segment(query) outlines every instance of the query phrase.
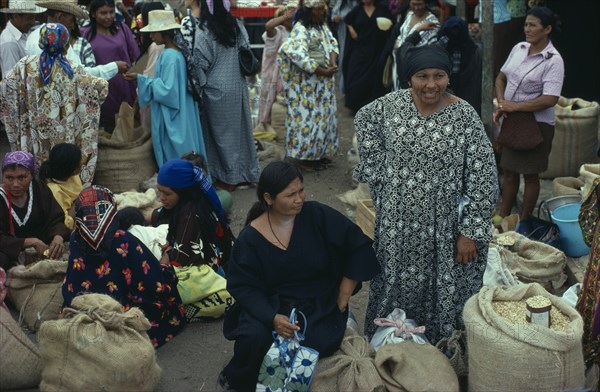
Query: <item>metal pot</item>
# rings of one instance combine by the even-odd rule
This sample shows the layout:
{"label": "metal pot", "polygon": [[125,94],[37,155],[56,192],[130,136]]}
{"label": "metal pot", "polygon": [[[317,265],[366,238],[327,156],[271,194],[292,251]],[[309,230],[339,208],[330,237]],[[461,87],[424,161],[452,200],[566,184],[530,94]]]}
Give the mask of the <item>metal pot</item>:
{"label": "metal pot", "polygon": [[539,207],[538,213],[538,217],[539,217],[548,221],[551,221],[551,217],[550,214],[557,208],[564,205],[571,204],[581,203],[581,195],[564,195],[551,198],[542,202]]}

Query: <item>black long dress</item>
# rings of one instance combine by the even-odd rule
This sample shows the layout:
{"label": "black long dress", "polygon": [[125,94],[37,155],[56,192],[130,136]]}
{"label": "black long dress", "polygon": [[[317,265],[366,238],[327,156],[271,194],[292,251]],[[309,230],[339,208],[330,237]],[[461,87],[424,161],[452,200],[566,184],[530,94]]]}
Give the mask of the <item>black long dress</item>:
{"label": "black long dress", "polygon": [[362,4],[353,9],[344,19],[345,24],[353,26],[359,37],[355,40],[348,36],[346,43],[346,50],[342,67],[344,75],[345,86],[345,106],[355,111],[379,97],[377,85],[381,84],[382,70],[377,67],[381,54],[388,39],[390,30],[382,31],[377,27],[376,18],[381,17],[393,19],[389,10],[386,5],[378,4],[370,18],[366,13]]}
{"label": "black long dress", "polygon": [[307,316],[307,332],[303,345],[316,349],[322,358],[334,353],[338,348],[344,333],[348,314],[340,312],[337,303],[340,282],[343,276],[359,281],[370,280],[379,270],[371,242],[357,226],[336,210],[317,202],[306,202],[296,219],[287,251],[273,245],[250,225],[243,229],[234,245],[229,267],[227,288],[237,301],[233,311],[226,313],[223,333],[228,340],[235,340],[234,356],[223,372],[232,387],[238,391],[255,390],[259,369],[264,356],[272,343],[273,319],[276,314],[288,314],[293,306],[300,310]]}

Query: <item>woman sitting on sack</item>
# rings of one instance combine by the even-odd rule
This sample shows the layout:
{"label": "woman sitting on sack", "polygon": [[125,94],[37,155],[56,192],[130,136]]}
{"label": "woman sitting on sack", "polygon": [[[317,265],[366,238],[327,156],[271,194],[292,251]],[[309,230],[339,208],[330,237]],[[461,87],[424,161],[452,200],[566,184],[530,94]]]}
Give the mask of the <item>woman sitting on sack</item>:
{"label": "woman sitting on sack", "polygon": [[132,306],[141,308],[152,325],[148,333],[153,345],[158,347],[171,340],[180,332],[185,323],[183,306],[177,290],[177,280],[173,268],[168,262],[160,263],[142,242],[132,235],[119,229],[119,221],[115,218],[117,211],[113,194],[105,187],[93,186],[83,190],[75,202],[76,229],[71,237],[69,260],[66,277],[62,289],[64,301],[63,307],[69,307],[73,299],[78,295],[88,293],[107,294],[121,303],[127,311]]}
{"label": "woman sitting on sack", "polygon": [[238,303],[226,315],[223,329],[226,339],[235,340],[234,355],[219,377],[219,382],[238,391],[254,391],[262,360],[273,341],[273,329],[282,337],[289,338],[302,326],[290,324],[288,317],[292,308],[302,311],[306,316],[308,325],[306,337],[302,344],[319,351],[321,357],[329,356],[338,349],[346,328],[349,299],[359,282],[371,279],[379,270],[370,239],[353,223],[340,213],[318,202],[305,202],[303,178],[298,168],[291,163],[278,161],[269,164],[262,172],[257,189],[258,200],[248,213],[246,224],[235,243],[229,266],[227,287]]}
{"label": "woman sitting on sack", "polygon": [[552,43],[550,37],[557,34],[557,16],[547,7],[535,7],[528,11],[524,29],[526,40],[514,46],[495,82],[495,92],[498,102],[498,108],[494,116],[494,123],[498,123],[500,118],[516,112],[532,112],[544,142],[532,149],[514,149],[503,146],[500,164],[504,177],[499,215],[504,217],[510,214],[519,189],[520,175],[523,173],[525,184],[522,209],[520,213],[520,220],[527,219],[536,206],[540,190],[539,174],[547,169],[549,155],[551,150],[555,123],[554,105],[558,102],[564,80],[564,66],[562,58]]}
{"label": "woman sitting on sack", "polygon": [[190,321],[205,317],[221,317],[231,302],[231,297],[225,289],[226,283],[224,277],[234,237],[230,229],[217,194],[203,170],[188,160],[176,159],[166,162],[160,169],[157,178],[159,197],[164,206],[153,215],[153,225],[169,223],[168,237],[163,251],[162,262],[172,262],[180,279],[179,289],[183,302],[186,306],[186,315]]}
{"label": "woman sitting on sack", "polygon": [[15,151],[6,154],[2,163],[2,172],[3,180],[0,189],[0,267],[7,270],[18,262],[19,253],[26,248],[33,247],[38,255],[53,259],[58,259],[64,254],[64,240],[69,238],[70,232],[64,223],[65,218],[63,210],[54,198],[48,186],[35,178],[35,160],[32,154],[22,151]]}

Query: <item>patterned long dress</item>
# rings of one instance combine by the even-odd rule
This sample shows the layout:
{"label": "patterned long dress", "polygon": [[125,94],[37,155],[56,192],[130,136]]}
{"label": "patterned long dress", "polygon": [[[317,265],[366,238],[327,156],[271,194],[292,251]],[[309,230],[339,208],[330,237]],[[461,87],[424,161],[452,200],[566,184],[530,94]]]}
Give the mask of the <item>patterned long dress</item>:
{"label": "patterned long dress", "polygon": [[600,189],[600,178],[596,178],[590,194],[582,205],[580,213],[579,220],[585,242],[589,245],[591,249],[589,262],[585,274],[583,284],[576,306],[584,321],[584,332],[582,341],[583,345],[585,361],[588,367],[594,364],[600,365],[600,199],[598,195],[598,189]]}
{"label": "patterned long dress", "polygon": [[23,57],[0,83],[0,119],[4,122],[11,149],[32,152],[38,165],[48,158],[48,154],[53,146],[60,143],[74,143],[80,147],[84,163],[80,175],[84,186],[90,186],[93,179],[98,155],[98,123],[100,115],[100,106],[108,94],[108,82],[90,75],[80,66],[73,66],[74,79],[69,79],[59,66],[53,67],[51,83],[43,85],[39,78],[39,55]]}
{"label": "patterned long dress", "polygon": [[[250,111],[247,83],[240,70],[238,50],[237,46],[225,47],[218,43],[214,35],[195,18],[194,22],[189,16],[183,19],[181,35],[176,44],[182,37],[185,43],[180,46],[187,61],[192,64],[192,81],[202,93],[202,102],[204,106],[202,113],[207,125],[203,130],[209,170],[212,177],[228,184],[237,184],[247,182],[257,183],[260,173],[260,168],[252,133],[253,128]],[[249,42],[247,33],[242,23],[237,21],[240,31],[236,45],[241,46]],[[193,50],[191,44],[195,35]]]}
{"label": "patterned long dress", "polygon": [[288,39],[281,47],[278,54],[278,62],[286,96],[287,106],[286,127],[287,131],[286,142],[286,148],[287,156],[302,160],[318,160],[336,153],[339,145],[336,114],[337,106],[336,101],[334,77],[327,77],[316,75],[315,71],[318,66],[317,61],[309,56],[309,48],[321,46],[328,57],[331,52],[338,53],[338,44],[327,26],[313,27],[307,28],[299,21],[294,26]]}
{"label": "patterned long dress", "polygon": [[275,27],[275,35],[272,37],[268,37],[267,32],[263,33],[262,38],[265,43],[262,60],[261,68],[261,89],[259,105],[259,116],[260,122],[271,124],[271,109],[276,97],[283,89],[278,66],[277,65],[277,53],[281,45],[288,37],[288,32],[285,27],[280,25]]}
{"label": "patterned long dress", "polygon": [[177,288],[177,278],[172,266],[162,265],[142,242],[132,235],[118,229],[114,234],[107,257],[103,257],[99,254],[88,254],[82,238],[75,232],[71,235],[69,259],[65,281],[62,290],[64,300],[63,307],[68,307],[76,295],[88,293],[97,293],[109,295],[122,304],[126,310],[134,306],[140,308],[151,324],[148,334],[154,346],[158,347],[169,341],[182,330],[185,323],[184,310]]}
{"label": "patterned long dress", "polygon": [[[361,160],[354,172],[355,179],[369,184],[376,214],[375,249],[382,272],[372,280],[365,322],[365,331],[370,337],[375,331],[374,318],[386,316],[396,308],[402,309],[420,325],[426,325],[428,338],[434,343],[463,325],[461,314],[465,301],[480,289],[486,264],[488,243],[491,238],[491,214],[497,200],[498,188],[496,167],[492,149],[476,111],[464,101],[460,100],[435,113],[425,117],[418,112],[413,102],[410,90],[400,90],[378,99],[361,109],[354,118]],[[477,248],[477,260],[464,266],[455,261],[457,239],[460,234],[475,241]],[[459,202],[468,198],[469,202],[459,214]]]}

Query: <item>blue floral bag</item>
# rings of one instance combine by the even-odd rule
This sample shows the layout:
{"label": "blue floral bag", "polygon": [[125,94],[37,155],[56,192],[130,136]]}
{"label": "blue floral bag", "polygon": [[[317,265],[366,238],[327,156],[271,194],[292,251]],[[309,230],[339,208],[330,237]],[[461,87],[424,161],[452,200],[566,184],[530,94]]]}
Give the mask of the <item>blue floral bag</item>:
{"label": "blue floral bag", "polygon": [[297,312],[295,308],[291,311],[289,319],[290,323],[295,324],[298,313],[304,318],[304,330],[301,334],[296,331],[293,338],[283,338],[273,331],[274,342],[266,354],[260,368],[256,390],[258,392],[301,392],[308,391],[318,362],[319,352],[311,348],[300,345],[300,343],[305,337],[307,325],[306,318],[302,312]]}

